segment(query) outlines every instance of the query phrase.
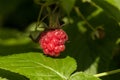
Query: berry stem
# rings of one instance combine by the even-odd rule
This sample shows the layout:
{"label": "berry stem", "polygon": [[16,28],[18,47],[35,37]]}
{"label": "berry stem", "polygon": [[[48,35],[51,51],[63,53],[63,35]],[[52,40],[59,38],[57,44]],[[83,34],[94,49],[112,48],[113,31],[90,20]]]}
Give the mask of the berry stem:
{"label": "berry stem", "polygon": [[58,7],[57,4],[52,12],[53,15],[56,11]]}
{"label": "berry stem", "polygon": [[48,6],[56,3],[57,2],[48,3],[47,1],[44,3],[43,3],[39,0],[34,0],[34,4],[35,3],[39,5],[44,5]]}
{"label": "berry stem", "polygon": [[115,69],[117,70],[107,71],[109,72],[104,72],[97,74],[93,75],[96,77],[100,77],[107,76],[112,74],[119,73],[120,71],[120,69]]}
{"label": "berry stem", "polygon": [[43,3],[40,3],[39,0],[34,0],[34,4],[35,3],[39,5],[43,5]]}
{"label": "berry stem", "polygon": [[80,17],[85,21],[89,28],[93,30],[94,32],[95,30],[93,27],[86,19],[83,15],[78,7],[74,7],[75,10],[78,16]]}
{"label": "berry stem", "polygon": [[37,30],[37,28],[39,25],[39,23],[41,16],[44,6],[41,6],[39,13],[37,20],[37,22],[35,30]]}

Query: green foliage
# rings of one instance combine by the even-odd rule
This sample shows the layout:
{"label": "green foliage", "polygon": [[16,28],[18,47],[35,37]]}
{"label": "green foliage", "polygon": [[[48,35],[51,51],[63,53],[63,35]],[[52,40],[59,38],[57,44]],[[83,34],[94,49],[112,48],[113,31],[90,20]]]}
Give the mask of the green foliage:
{"label": "green foliage", "polygon": [[[102,8],[105,12],[108,13],[108,15],[112,16],[115,20],[117,20],[118,22],[120,22],[120,15],[119,14],[120,14],[120,6],[118,4],[120,3],[118,0],[106,0],[106,1],[102,1],[102,0],[91,0],[96,3],[98,6],[100,6],[100,8]],[[107,1],[109,1],[107,2]],[[108,2],[110,2],[108,3]],[[112,4],[114,4],[112,5]],[[110,3],[110,4],[109,4]]]}
{"label": "green foliage", "polygon": [[[33,80],[43,80],[41,79],[48,80],[57,80],[55,79],[59,80],[79,80],[80,77],[81,79],[82,80],[86,79],[89,80],[100,80],[92,76],[88,76],[83,73],[79,73],[73,74],[73,75],[71,78],[70,76],[76,68],[76,64],[75,60],[69,57],[67,57],[63,59],[58,59],[47,57],[42,54],[38,53],[34,53],[30,52],[32,53],[26,53],[22,54],[22,53],[18,55],[19,54],[15,55],[12,55],[0,58],[0,68],[7,70],[9,70],[13,72],[18,73],[22,75],[24,75],[30,79]],[[70,77],[70,79],[68,78]]]}
{"label": "green foliage", "polygon": [[5,78],[1,78],[0,76],[0,80],[8,80]]}
{"label": "green foliage", "polygon": [[[29,37],[29,33],[27,33],[30,28],[33,32],[35,25],[26,26],[23,27],[22,31],[18,31],[19,28],[18,28],[16,23],[22,23],[21,25],[27,24],[25,23],[28,22],[31,24],[33,23],[29,21],[33,21],[33,18],[29,18],[32,17],[37,18],[39,11],[38,9],[37,14],[35,14],[34,10],[30,8],[34,7],[37,9],[43,5],[34,4],[31,0],[31,7],[26,10],[24,8],[22,12],[21,9],[22,8],[18,8],[20,4],[24,7],[27,7],[27,5],[25,6],[25,1],[23,0],[17,2],[13,0],[9,3],[5,3],[4,1],[0,1],[2,3],[6,5],[0,5],[1,6],[5,8],[0,9],[0,64],[0,80],[35,80],[100,80],[100,78],[97,78],[93,75],[96,75],[102,72],[104,72],[109,73],[105,71],[108,71],[118,69],[120,68],[120,62],[119,64],[120,58],[120,4],[119,6],[120,1],[118,0],[57,0],[59,1],[53,0],[34,0],[38,2],[42,1],[46,3],[51,10],[54,10],[54,6],[49,6],[52,4],[59,3],[57,4],[61,11],[60,16],[62,16],[61,20],[67,24],[64,28],[69,37],[69,40],[67,44],[66,42],[66,51],[62,52],[60,56],[56,58],[43,55],[43,53],[38,43],[35,44]],[[114,76],[111,72],[111,75],[107,74],[109,76],[101,77],[102,80],[119,80],[120,76],[119,77],[120,73],[114,74]],[[16,9],[19,14],[14,16],[16,17],[14,18],[9,18],[10,14],[14,13],[16,14]],[[42,16],[47,15],[46,7],[42,12]],[[35,32],[32,36],[36,38],[36,36],[39,36],[38,32]],[[27,12],[29,12],[29,13],[26,17],[22,14]],[[43,20],[45,24],[49,24],[47,20]],[[69,17],[65,15],[68,13]],[[9,20],[6,20],[7,16]],[[36,20],[34,20],[33,24],[34,23],[35,23]],[[6,24],[9,24],[9,26],[6,26]],[[115,73],[120,71],[116,71],[113,73]],[[36,16],[31,16],[31,15],[35,15]],[[29,2],[29,0],[27,1],[26,2]]]}
{"label": "green foliage", "polygon": [[119,0],[106,0],[107,2],[113,5],[120,10],[120,4],[119,6],[120,2]]}
{"label": "green foliage", "polygon": [[62,7],[67,14],[71,13],[70,12],[73,8],[76,0],[60,0],[60,3]]}
{"label": "green foliage", "polygon": [[70,80],[102,80],[100,79],[95,77],[81,72],[78,72],[74,74],[70,77]]}
{"label": "green foliage", "polygon": [[18,74],[24,75],[32,80],[39,80],[43,79],[48,80],[46,79],[51,80],[60,80],[64,79],[62,80],[67,80],[72,72],[76,69],[76,64],[74,60],[72,58],[68,57],[67,57],[63,59],[56,59],[48,57],[45,56],[39,53],[26,53],[22,54],[10,56],[8,56],[1,58],[0,59],[0,68],[12,71],[13,72],[20,73]]}

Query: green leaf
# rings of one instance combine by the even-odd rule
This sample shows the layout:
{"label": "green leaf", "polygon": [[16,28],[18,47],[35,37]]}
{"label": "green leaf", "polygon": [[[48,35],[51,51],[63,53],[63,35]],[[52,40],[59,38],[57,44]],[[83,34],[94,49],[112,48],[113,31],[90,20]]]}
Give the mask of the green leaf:
{"label": "green leaf", "polygon": [[13,72],[18,73],[27,77],[31,79],[29,80],[67,80],[76,68],[76,64],[75,60],[69,57],[63,58],[65,59],[59,59],[48,57],[45,56],[40,53],[31,53],[33,52],[29,53],[19,54],[13,55],[2,57],[0,59],[0,68],[2,69],[9,70]]}
{"label": "green leaf", "polygon": [[76,1],[77,0],[60,0],[60,3],[62,7],[64,10],[64,12],[65,10],[67,14],[69,14],[73,7]]}
{"label": "green leaf", "polygon": [[[88,22],[91,24],[93,28],[97,28],[99,26],[103,25],[105,35],[103,39],[99,39],[93,40],[91,36],[89,35],[93,32],[92,31],[86,24],[80,25],[76,25],[80,22],[81,16],[80,18],[77,16],[73,15],[71,15],[75,17],[73,17],[74,23],[69,25],[66,30],[68,34],[70,43],[67,43],[66,48],[66,52],[65,50],[66,55],[69,55],[75,58],[78,64],[78,66],[77,70],[80,71],[85,71],[85,72],[90,74],[94,74],[105,71],[109,71],[108,70],[109,63],[114,53],[114,49],[116,45],[116,40],[119,38],[120,34],[120,28],[117,23],[114,19],[108,16],[103,12],[103,11],[98,14],[94,16],[92,16]],[[81,26],[86,28],[86,32],[83,33],[80,29]],[[85,12],[84,11],[86,8],[83,9],[79,9],[84,13],[85,16]],[[67,54],[68,53],[70,54]]]}
{"label": "green leaf", "polygon": [[[116,21],[118,21],[118,24],[120,22],[120,8],[119,8],[120,6],[119,7],[117,3],[119,2],[116,0],[117,1],[117,3],[113,5],[113,1],[112,1],[111,2],[109,1],[108,3],[107,1],[104,0],[92,0],[96,5],[98,5],[99,7],[102,8],[106,13],[109,14],[111,17],[113,17]],[[116,5],[115,7],[114,5]],[[115,0],[114,1],[115,1]],[[119,1],[120,2],[120,1]],[[116,5],[117,4],[117,5]]]}
{"label": "green leaf", "polygon": [[0,77],[0,80],[8,80],[8,79]]}
{"label": "green leaf", "polygon": [[86,74],[82,72],[78,72],[74,74],[70,77],[70,80],[102,80],[98,78],[93,76],[93,75]]}
{"label": "green leaf", "polygon": [[[32,41],[29,37],[27,33],[23,33],[17,30],[13,29],[0,28],[0,56],[3,55],[1,56],[5,55],[3,56],[7,55],[20,53],[33,52],[33,51],[37,52],[38,51],[37,46],[39,47],[39,45],[33,43]],[[40,49],[39,50],[40,52]]]}
{"label": "green leaf", "polygon": [[105,0],[108,2],[120,10],[120,0]]}

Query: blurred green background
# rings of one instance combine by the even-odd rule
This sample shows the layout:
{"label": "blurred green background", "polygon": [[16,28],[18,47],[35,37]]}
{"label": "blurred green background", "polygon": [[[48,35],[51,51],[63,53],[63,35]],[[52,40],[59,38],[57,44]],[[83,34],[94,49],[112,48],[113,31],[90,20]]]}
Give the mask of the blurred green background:
{"label": "blurred green background", "polygon": [[4,1],[5,0],[0,0],[0,25],[2,26],[9,27],[14,29],[23,30],[31,23],[35,21],[36,21],[39,11],[39,6],[34,3],[33,0],[14,0],[8,1],[10,0]]}
{"label": "blurred green background", "polygon": [[[66,3],[59,6],[63,9],[62,12],[65,16],[60,20],[63,20],[65,23],[69,16],[72,22],[64,27],[63,28],[67,33],[69,37],[69,41],[66,45],[66,50],[62,53],[60,57],[70,56],[74,58],[77,62],[78,66],[77,71],[84,71],[87,73],[94,74],[102,72],[116,69],[120,68],[120,13],[120,7],[118,4],[120,1],[116,0],[91,0],[89,3],[89,0],[76,0],[75,4],[68,16],[65,11],[66,10],[65,8],[72,4],[70,4],[66,6],[68,0],[66,0]],[[39,44],[33,43],[29,37],[28,38],[29,33],[28,29],[32,26],[31,24],[37,21],[37,18],[39,13],[40,5],[35,4],[33,0],[0,0],[0,56],[4,56],[14,54],[24,53],[31,52],[41,52],[43,51],[39,48]],[[7,78],[10,80],[28,80],[27,78],[21,75],[0,69],[0,76]],[[96,30],[92,30],[86,22],[73,8],[77,6],[78,7],[83,15],[89,23]],[[120,78],[120,73],[117,74],[104,77],[101,78],[104,80],[119,80]],[[100,36],[103,34],[103,37]],[[100,29],[101,31],[98,30]]]}

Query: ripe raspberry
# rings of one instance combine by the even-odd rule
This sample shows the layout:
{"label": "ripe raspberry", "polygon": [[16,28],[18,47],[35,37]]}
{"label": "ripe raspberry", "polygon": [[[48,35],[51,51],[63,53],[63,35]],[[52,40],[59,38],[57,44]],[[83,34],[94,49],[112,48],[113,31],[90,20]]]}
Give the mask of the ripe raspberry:
{"label": "ripe raspberry", "polygon": [[40,43],[40,45],[43,50],[44,54],[52,56],[56,56],[55,57],[60,55],[60,51],[61,52],[65,50],[65,44],[64,46],[65,43],[68,39],[68,37],[66,33],[61,29],[51,29],[49,30],[43,31],[40,36],[39,45]]}

